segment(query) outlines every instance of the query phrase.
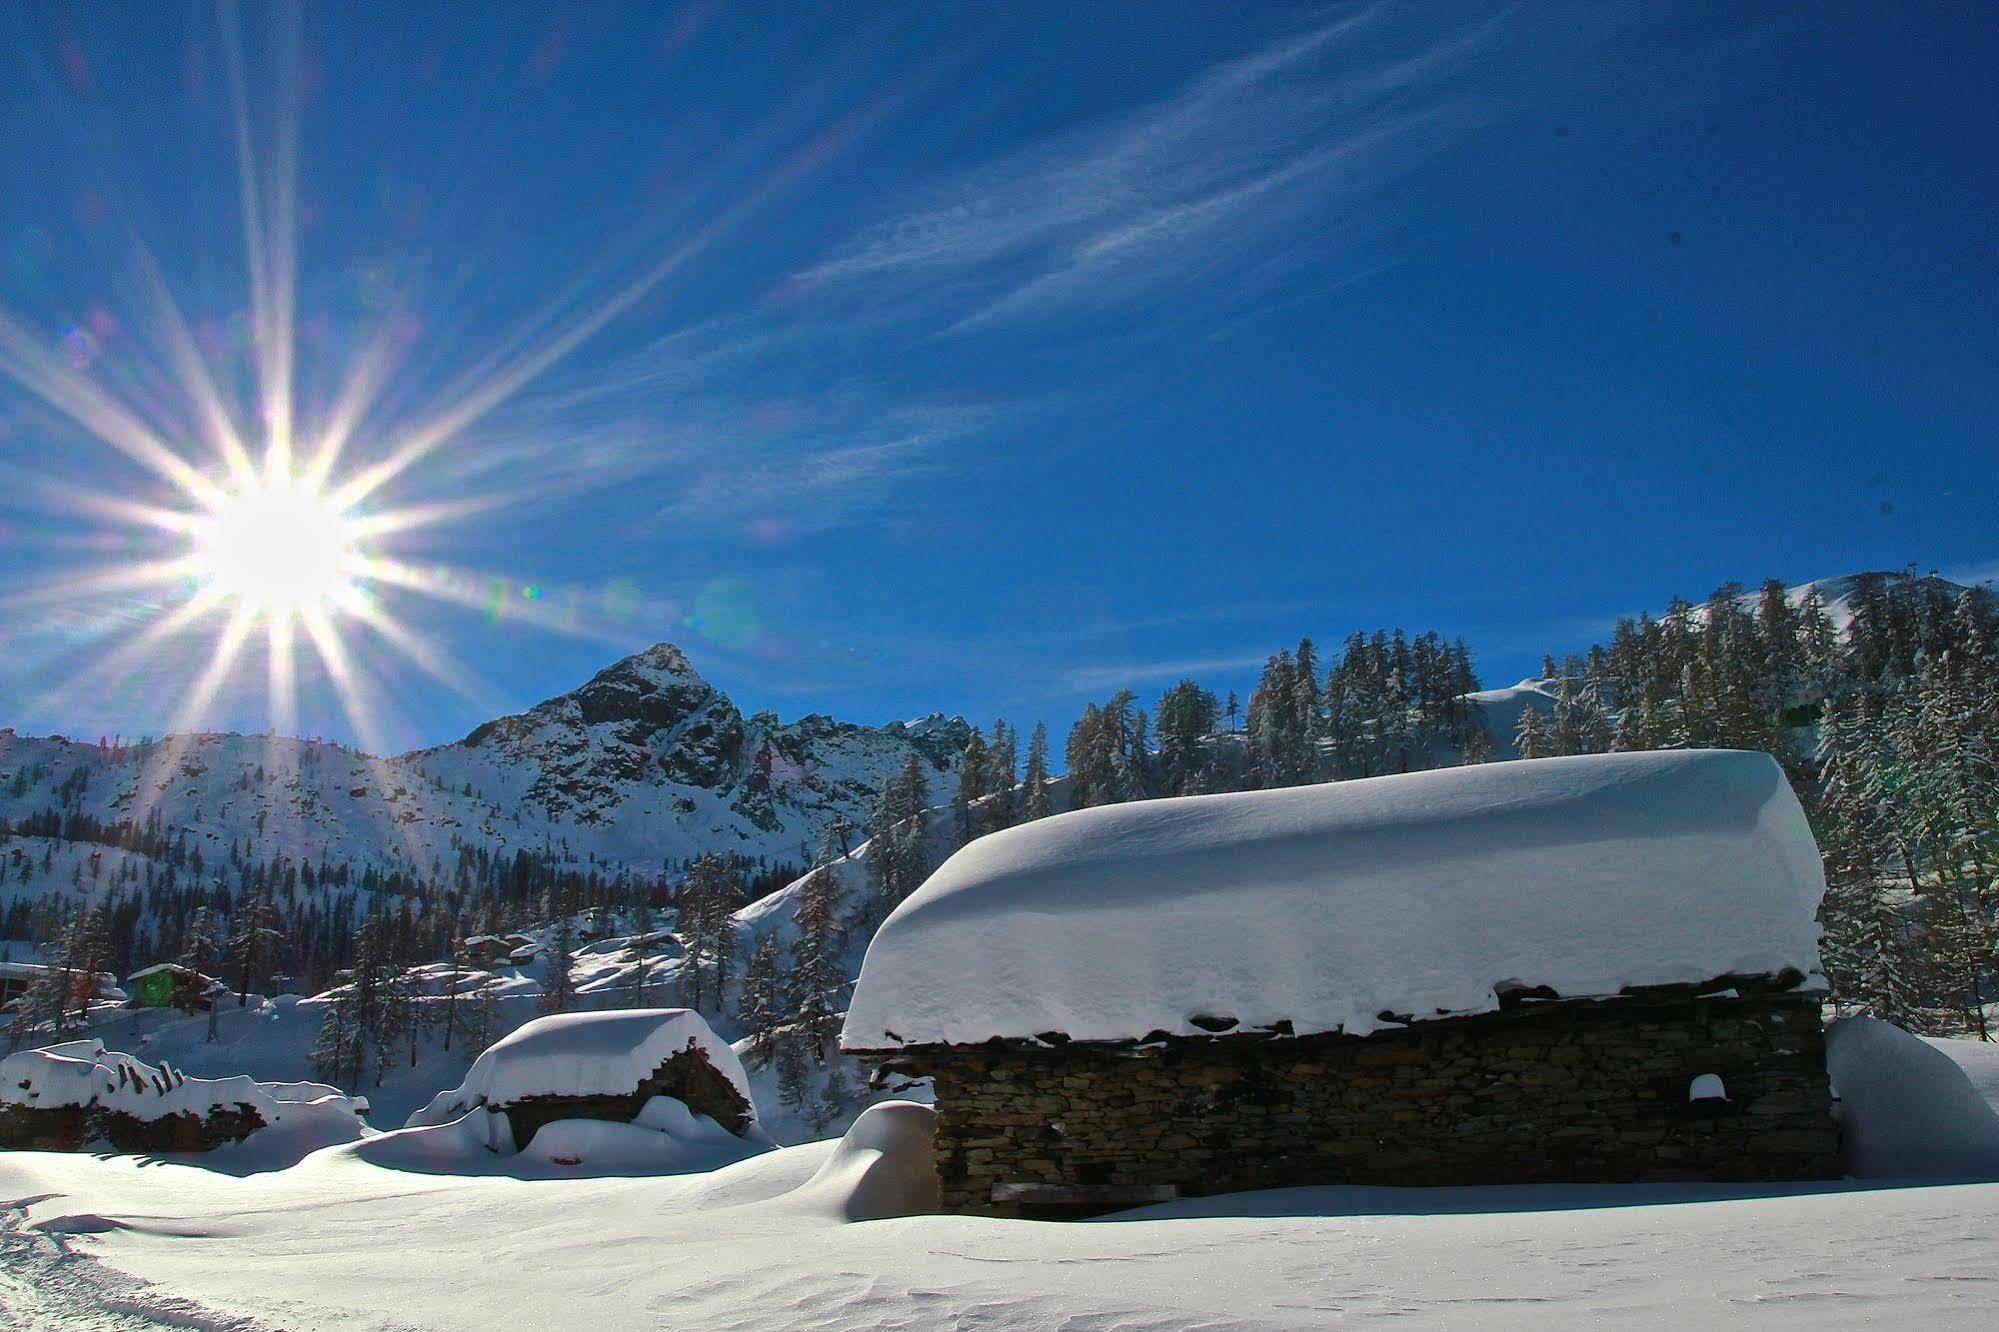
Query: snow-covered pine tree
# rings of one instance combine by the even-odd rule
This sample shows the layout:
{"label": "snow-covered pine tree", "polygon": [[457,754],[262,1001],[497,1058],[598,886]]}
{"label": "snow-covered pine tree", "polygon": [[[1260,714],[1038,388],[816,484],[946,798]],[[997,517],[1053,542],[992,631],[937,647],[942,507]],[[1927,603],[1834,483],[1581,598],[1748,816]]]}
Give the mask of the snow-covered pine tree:
{"label": "snow-covered pine tree", "polygon": [[1522,709],[1514,737],[1518,757],[1524,760],[1551,757],[1555,751],[1547,722],[1536,707],[1528,703]]}

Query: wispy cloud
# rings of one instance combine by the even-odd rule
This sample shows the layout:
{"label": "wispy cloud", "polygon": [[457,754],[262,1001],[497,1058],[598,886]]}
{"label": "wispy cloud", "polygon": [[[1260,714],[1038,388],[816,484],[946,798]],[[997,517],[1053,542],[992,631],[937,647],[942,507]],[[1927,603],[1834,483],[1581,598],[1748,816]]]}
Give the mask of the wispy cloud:
{"label": "wispy cloud", "polygon": [[1518,92],[1476,78],[1521,37],[1519,15],[1489,16],[1468,24],[1447,8],[1379,3],[1351,9],[1206,71],[1171,97],[1113,123],[1029,147],[1010,158],[914,195],[900,214],[875,224],[803,277],[821,284],[906,285],[964,305],[953,325],[961,329],[1065,309],[1108,308],[1169,287],[1269,283],[1286,271],[1285,256],[1383,225],[1381,200],[1402,178],[1519,108]]}
{"label": "wispy cloud", "polygon": [[1156,660],[1096,664],[1063,671],[1059,677],[1059,686],[1074,691],[1112,689],[1183,677],[1198,678],[1209,673],[1245,671],[1260,668],[1268,661],[1269,652],[1169,658]]}

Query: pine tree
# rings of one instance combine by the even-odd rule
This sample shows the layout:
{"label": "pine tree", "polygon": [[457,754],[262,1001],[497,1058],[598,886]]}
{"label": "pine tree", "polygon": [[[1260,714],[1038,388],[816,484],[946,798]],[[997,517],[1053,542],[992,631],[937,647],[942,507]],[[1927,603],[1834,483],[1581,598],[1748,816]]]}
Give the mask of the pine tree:
{"label": "pine tree", "polygon": [[983,737],[975,729],[970,735],[962,756],[959,782],[954,801],[955,820],[958,846],[966,845],[982,833],[984,813],[979,804],[988,794],[987,782],[989,757]]}
{"label": "pine tree", "polygon": [[848,980],[838,961],[843,941],[838,919],[842,894],[838,880],[830,870],[823,867],[808,875],[800,890],[798,908],[794,917],[797,932],[791,945],[787,1003],[810,1045],[815,1062],[824,1062],[845,1006],[841,999]]}
{"label": "pine tree", "polygon": [[775,1053],[778,1031],[785,1018],[785,987],[777,941],[774,935],[766,934],[757,942],[745,971],[738,1000],[737,1015],[749,1044],[750,1057],[758,1067],[768,1067]]}
{"label": "pine tree", "polygon": [[911,753],[900,770],[886,779],[866,825],[870,844],[868,863],[876,893],[872,916],[878,921],[918,887],[930,873],[921,817],[927,787],[919,758]]}
{"label": "pine tree", "polygon": [[835,1062],[829,1066],[826,1078],[820,1094],[812,1106],[811,1123],[815,1132],[823,1132],[847,1117],[851,1110],[854,1094],[839,1063]]}
{"label": "pine tree", "polygon": [[1030,735],[1023,779],[1025,796],[1023,814],[1027,822],[1047,818],[1053,811],[1049,786],[1050,776],[1048,766],[1048,738],[1045,724],[1037,721]]}
{"label": "pine tree", "polygon": [[463,1050],[468,1059],[475,1059],[498,1039],[502,1022],[492,981],[488,978],[482,978],[476,992],[476,1002],[468,1015]]}
{"label": "pine tree", "polygon": [[986,773],[984,781],[987,810],[986,826],[990,831],[1012,826],[1019,818],[1018,738],[1014,730],[1004,719],[995,719],[986,744]]}
{"label": "pine tree", "polygon": [[229,960],[237,975],[238,1008],[246,1005],[251,985],[269,975],[269,957],[283,938],[277,927],[277,913],[266,896],[259,894],[242,903],[227,942]]}
{"label": "pine tree", "polygon": [[344,997],[337,997],[327,1003],[319,1032],[309,1055],[315,1078],[331,1084],[351,1087],[358,1086],[360,1065],[363,1057],[363,1043],[351,1000]]}
{"label": "pine tree", "polygon": [[801,1037],[786,1031],[777,1040],[775,1055],[779,1101],[786,1109],[802,1119],[810,1119],[814,1101],[810,1085],[809,1070]]}
{"label": "pine tree", "polygon": [[626,961],[632,968],[634,977],[630,1002],[632,1008],[645,1008],[650,968],[650,953],[655,943],[654,922],[649,889],[642,883],[636,886],[628,923],[633,935],[626,949]]}
{"label": "pine tree", "polygon": [[109,965],[110,953],[107,922],[102,908],[74,914],[64,928],[55,958],[21,995],[17,1015],[10,1027],[10,1038],[17,1047],[46,1027],[51,1043],[63,1043],[75,1029],[87,1023],[90,1004],[97,995],[99,974]]}
{"label": "pine tree", "polygon": [[568,902],[557,903],[555,924],[544,957],[543,991],[539,1007],[544,1015],[568,1012],[575,1001],[573,966],[576,940],[574,918],[567,908]]}
{"label": "pine tree", "polygon": [[738,945],[738,927],[733,915],[741,904],[742,890],[736,870],[720,856],[709,854],[691,864],[680,892],[680,926],[686,953],[682,973],[689,1008],[701,1009],[704,971],[714,974],[714,1001],[718,1012],[726,1006],[728,978]]}

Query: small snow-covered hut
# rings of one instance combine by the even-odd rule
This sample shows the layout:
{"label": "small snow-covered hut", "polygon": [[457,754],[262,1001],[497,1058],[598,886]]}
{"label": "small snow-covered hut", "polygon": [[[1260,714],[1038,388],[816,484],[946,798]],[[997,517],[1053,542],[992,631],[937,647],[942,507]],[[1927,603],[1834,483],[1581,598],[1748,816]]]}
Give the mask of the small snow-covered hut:
{"label": "small snow-covered hut", "polygon": [[642,1009],[554,1015],[532,1020],[493,1045],[476,1059],[459,1087],[442,1092],[409,1119],[410,1126],[442,1125],[481,1107],[505,1115],[516,1148],[526,1148],[541,1127],[557,1121],[581,1119],[638,1122],[655,1096],[680,1101],[692,1115],[707,1117],[738,1138],[748,1133],[756,1117],[748,1080],[731,1046],[717,1037],[699,1013],[683,1009]]}
{"label": "small snow-covered hut", "polygon": [[1766,754],[1684,750],[1485,765],[1275,791],[1182,798],[1089,809],[996,833],[961,849],[888,918],[867,952],[842,1045],[882,1067],[936,1080],[938,1166],[947,1209],[1035,1214],[1100,1210],[1177,1196],[1312,1183],[1423,1185],[1552,1181],[1821,1178],[1839,1169],[1821,1029],[1817,907],[1825,886],[1814,841],[1782,771]]}

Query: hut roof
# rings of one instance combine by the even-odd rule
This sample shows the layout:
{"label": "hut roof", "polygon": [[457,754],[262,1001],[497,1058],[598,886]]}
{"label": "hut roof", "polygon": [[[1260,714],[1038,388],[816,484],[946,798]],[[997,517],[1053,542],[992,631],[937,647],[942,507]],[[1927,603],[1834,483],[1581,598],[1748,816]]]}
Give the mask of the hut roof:
{"label": "hut roof", "polygon": [[1633,988],[1796,973],[1819,980],[1817,905],[1824,889],[1820,860],[1799,804],[1770,756],[1736,751],[1679,751],[1510,762],[1272,791],[1171,799],[1088,809],[992,834],[960,850],[888,918],[867,952],[842,1039],[849,1050],[1061,1035],[1074,1040],[1131,1040],[1259,1029],[1360,1034],[1408,1021],[1492,1011],[1509,991],[1598,998]]}

